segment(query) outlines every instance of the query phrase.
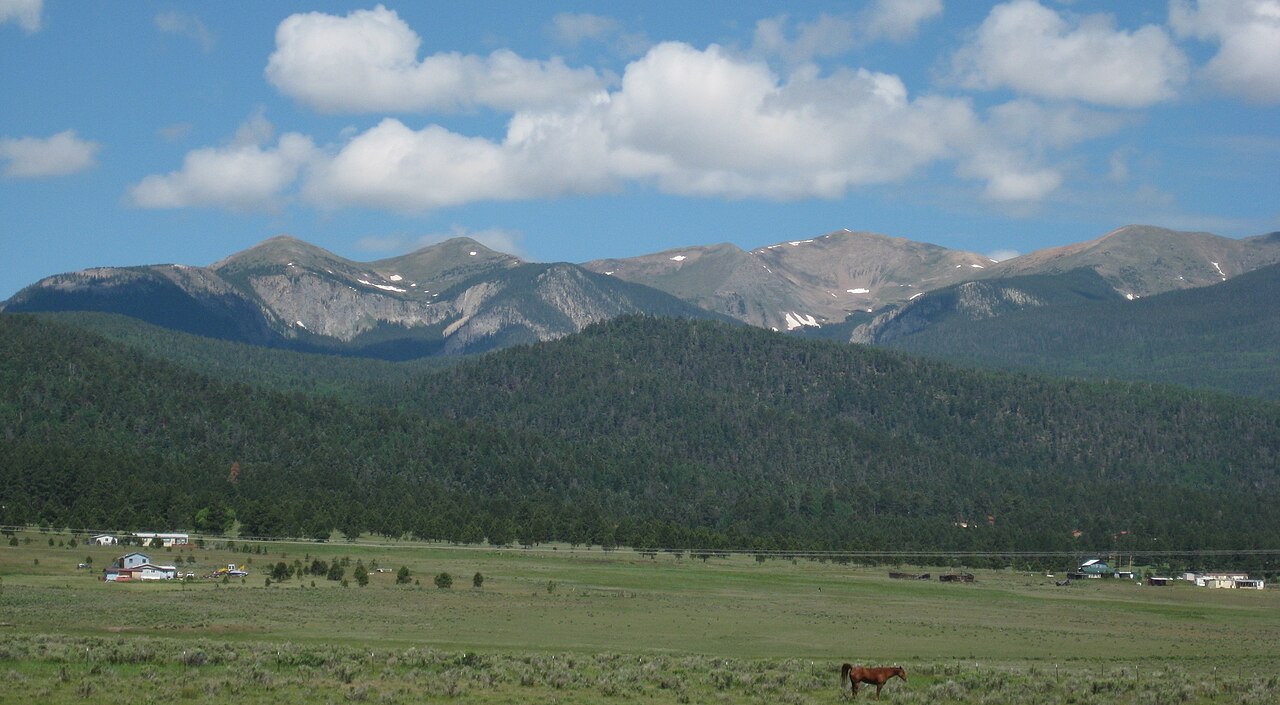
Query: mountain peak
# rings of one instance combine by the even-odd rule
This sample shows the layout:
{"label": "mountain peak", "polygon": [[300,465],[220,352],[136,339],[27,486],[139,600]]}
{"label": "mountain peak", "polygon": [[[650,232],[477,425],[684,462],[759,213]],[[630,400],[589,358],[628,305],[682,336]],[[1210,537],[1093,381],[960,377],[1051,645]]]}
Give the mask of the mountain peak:
{"label": "mountain peak", "polygon": [[381,273],[398,275],[418,282],[429,283],[437,290],[441,290],[472,276],[479,274],[514,268],[524,263],[520,258],[493,250],[470,237],[460,236],[426,246],[407,254],[379,260],[369,263],[370,267]]}
{"label": "mountain peak", "polygon": [[330,268],[335,263],[349,264],[348,261],[324,249],[289,235],[282,234],[269,238],[254,246],[230,256],[211,265],[210,269],[221,272],[254,269],[261,267],[293,264],[315,268]]}

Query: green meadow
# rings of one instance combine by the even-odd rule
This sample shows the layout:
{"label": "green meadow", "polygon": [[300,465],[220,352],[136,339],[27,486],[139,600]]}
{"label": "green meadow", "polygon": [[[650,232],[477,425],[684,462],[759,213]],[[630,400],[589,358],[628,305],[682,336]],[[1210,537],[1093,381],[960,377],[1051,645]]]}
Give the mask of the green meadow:
{"label": "green meadow", "polygon": [[[266,543],[245,554],[216,543],[196,549],[140,549],[161,564],[176,564],[200,577],[229,562],[248,567],[247,578],[117,584],[101,582],[101,569],[130,548],[71,545],[68,533],[19,533],[18,546],[0,544],[0,702],[257,703],[279,702],[676,703],[701,702],[820,703],[845,701],[838,676],[841,662],[905,666],[909,682],[891,681],[881,697],[886,701],[929,703],[1274,703],[1280,684],[1280,597],[1275,590],[1211,590],[1183,584],[1160,588],[1115,580],[1093,580],[1060,587],[1043,574],[977,570],[972,584],[939,583],[935,567],[932,581],[891,580],[890,567],[736,555],[702,560],[681,554],[557,547],[532,549],[483,549],[415,543]],[[266,584],[274,564],[344,563],[344,583],[308,574]],[[353,576],[357,562],[370,569],[369,584],[360,588]],[[452,587],[435,586],[441,572],[452,576]],[[401,566],[410,571],[408,584],[395,582]]]}

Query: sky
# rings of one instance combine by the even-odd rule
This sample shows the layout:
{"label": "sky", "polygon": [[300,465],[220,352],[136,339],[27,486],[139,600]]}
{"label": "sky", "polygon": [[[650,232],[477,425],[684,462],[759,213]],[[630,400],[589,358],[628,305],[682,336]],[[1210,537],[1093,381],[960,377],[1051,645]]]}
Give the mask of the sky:
{"label": "sky", "polygon": [[1280,0],[1083,0],[796,2],[386,2],[128,2],[0,0],[0,300],[45,276],[91,267],[171,263],[206,265],[278,234],[290,234],[358,262],[385,259],[461,234],[527,260],[580,262],[731,241],[746,249],[840,230],[871,231],[1001,258],[1095,238],[1131,222],[1238,237],[1280,231]]}

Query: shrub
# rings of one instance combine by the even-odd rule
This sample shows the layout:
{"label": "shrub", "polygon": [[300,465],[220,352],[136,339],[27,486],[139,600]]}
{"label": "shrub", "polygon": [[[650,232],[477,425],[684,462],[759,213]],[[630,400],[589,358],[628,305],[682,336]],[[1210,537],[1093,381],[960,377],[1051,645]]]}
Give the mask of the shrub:
{"label": "shrub", "polygon": [[453,580],[451,575],[447,572],[442,572],[434,577],[434,583],[438,589],[447,589],[451,588]]}
{"label": "shrub", "polygon": [[396,577],[396,584],[409,584],[411,575],[407,566],[402,566],[398,571]]}

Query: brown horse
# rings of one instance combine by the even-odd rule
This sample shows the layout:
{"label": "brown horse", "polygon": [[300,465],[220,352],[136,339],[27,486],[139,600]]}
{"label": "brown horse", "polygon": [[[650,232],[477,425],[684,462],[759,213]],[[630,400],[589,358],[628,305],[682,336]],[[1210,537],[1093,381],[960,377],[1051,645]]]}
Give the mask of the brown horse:
{"label": "brown horse", "polygon": [[904,669],[898,666],[873,668],[857,667],[845,662],[841,669],[841,682],[850,681],[852,688],[852,696],[856,697],[860,683],[874,684],[876,688],[876,698],[879,698],[881,689],[889,679],[896,676],[906,682],[907,678]]}

